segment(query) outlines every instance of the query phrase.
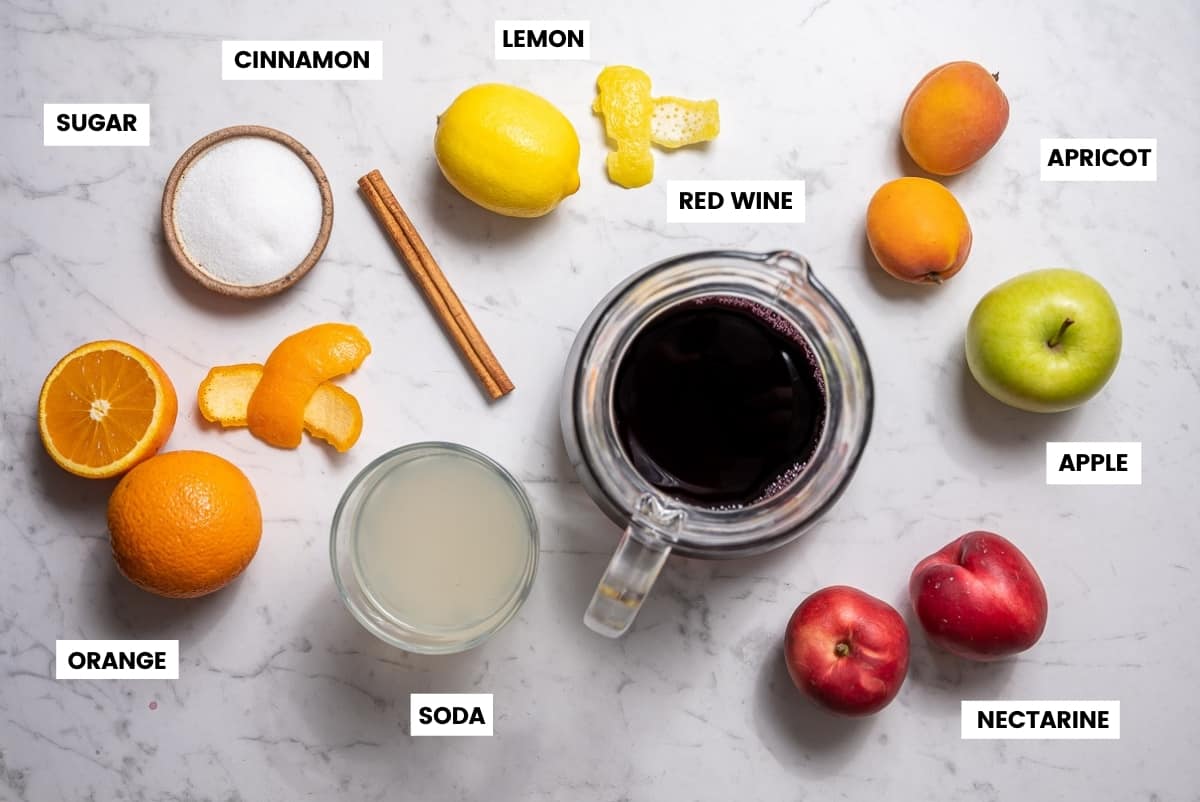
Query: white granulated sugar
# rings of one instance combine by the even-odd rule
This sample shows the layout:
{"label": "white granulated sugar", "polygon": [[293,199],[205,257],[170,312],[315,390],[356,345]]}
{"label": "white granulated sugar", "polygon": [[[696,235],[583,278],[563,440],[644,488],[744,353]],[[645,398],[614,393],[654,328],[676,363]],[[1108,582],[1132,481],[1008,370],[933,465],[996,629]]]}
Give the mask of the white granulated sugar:
{"label": "white granulated sugar", "polygon": [[247,286],[262,285],[287,275],[303,261],[316,241],[322,221],[322,199],[316,179],[303,160],[287,146],[262,137],[248,136],[229,139],[205,151],[192,163],[177,185],[173,208],[175,231],[184,251],[193,262],[215,278],[226,283]]}

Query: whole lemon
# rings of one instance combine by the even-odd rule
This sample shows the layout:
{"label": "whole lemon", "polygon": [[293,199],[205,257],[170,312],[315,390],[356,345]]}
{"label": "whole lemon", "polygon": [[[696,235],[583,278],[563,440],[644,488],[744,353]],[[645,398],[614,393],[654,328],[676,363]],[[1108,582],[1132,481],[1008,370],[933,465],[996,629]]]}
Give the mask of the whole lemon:
{"label": "whole lemon", "polygon": [[491,83],[474,86],[460,94],[439,118],[435,139],[435,157],[446,179],[464,196],[481,206],[499,214],[516,217],[538,217],[549,213],[561,200],[577,191],[579,184],[578,166],[580,151],[578,137],[570,121],[548,100],[516,86]]}
{"label": "whole lemon", "polygon": [[119,569],[127,578],[144,589],[163,596],[181,598],[201,596],[221,588],[242,573],[257,551],[262,531],[262,517],[256,494],[247,477],[233,464],[214,454],[196,451],[177,451],[157,455],[133,468],[116,486],[108,504],[108,521],[112,551]]}

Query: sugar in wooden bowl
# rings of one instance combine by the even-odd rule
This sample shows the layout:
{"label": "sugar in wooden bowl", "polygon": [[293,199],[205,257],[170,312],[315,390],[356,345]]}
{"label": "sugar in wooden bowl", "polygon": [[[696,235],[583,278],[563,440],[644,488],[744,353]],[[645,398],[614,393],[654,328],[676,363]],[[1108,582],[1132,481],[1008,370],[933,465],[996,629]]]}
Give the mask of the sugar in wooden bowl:
{"label": "sugar in wooden bowl", "polygon": [[171,252],[184,271],[207,288],[230,296],[259,297],[275,294],[294,284],[316,264],[328,242],[333,216],[332,196],[325,173],[311,153],[291,136],[267,127],[246,125],[217,130],[195,143],[179,158],[166,183],[162,204],[163,232]]}

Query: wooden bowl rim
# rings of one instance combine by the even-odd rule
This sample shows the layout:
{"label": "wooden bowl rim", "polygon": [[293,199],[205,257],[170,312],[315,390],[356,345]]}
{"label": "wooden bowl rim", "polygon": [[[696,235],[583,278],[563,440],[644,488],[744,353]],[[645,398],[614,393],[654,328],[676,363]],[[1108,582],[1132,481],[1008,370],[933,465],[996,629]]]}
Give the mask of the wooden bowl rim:
{"label": "wooden bowl rim", "polygon": [[[247,298],[265,297],[276,294],[291,286],[308,273],[320,258],[329,240],[333,219],[333,201],[328,179],[322,167],[310,151],[298,141],[282,131],[261,125],[236,125],[214,131],[194,143],[179,158],[168,177],[163,194],[161,212],[164,236],[171,254],[186,273],[206,288],[225,295]],[[260,137],[285,145],[306,164],[317,183],[322,201],[322,218],[317,237],[311,249],[301,262],[284,276],[259,285],[244,285],[225,282],[212,275],[191,260],[180,242],[174,219],[174,202],[180,180],[195,161],[215,145],[239,137]]]}

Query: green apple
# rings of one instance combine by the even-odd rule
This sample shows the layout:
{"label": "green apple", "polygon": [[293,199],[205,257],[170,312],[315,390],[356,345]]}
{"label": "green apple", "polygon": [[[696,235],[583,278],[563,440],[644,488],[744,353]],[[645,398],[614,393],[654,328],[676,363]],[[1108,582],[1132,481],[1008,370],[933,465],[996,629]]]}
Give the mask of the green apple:
{"label": "green apple", "polygon": [[1057,268],[1028,272],[996,286],[979,301],[969,320],[966,338],[966,359],[972,375],[990,395],[1011,406],[1034,412],[1057,412],[1077,407],[1099,392],[1116,368],[1122,344],[1122,329],[1117,309],[1103,285],[1079,271]]}

